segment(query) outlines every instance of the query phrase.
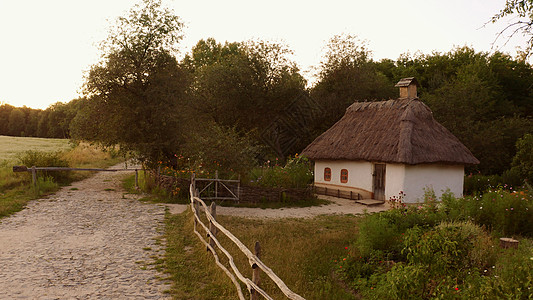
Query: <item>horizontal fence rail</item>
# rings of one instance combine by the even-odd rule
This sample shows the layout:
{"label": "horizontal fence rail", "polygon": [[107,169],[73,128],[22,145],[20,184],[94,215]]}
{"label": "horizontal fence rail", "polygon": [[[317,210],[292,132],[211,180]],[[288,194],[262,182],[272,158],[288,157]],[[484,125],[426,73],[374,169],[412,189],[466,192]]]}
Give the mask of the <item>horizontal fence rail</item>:
{"label": "horizontal fence rail", "polygon": [[[227,257],[231,268],[239,280],[246,285],[252,299],[257,299],[258,294],[262,295],[265,299],[274,299],[259,287],[259,270],[262,270],[278,287],[286,297],[290,299],[305,300],[304,298],[290,290],[282,280],[268,267],[259,259],[260,253],[260,248],[257,241],[254,254],[239,240],[229,231],[216,221],[216,206],[213,202],[209,208],[203,200],[198,197],[198,189],[197,191],[191,183],[190,187],[191,207],[195,217],[194,228],[194,232],[207,247],[215,258],[216,263],[230,278],[236,287],[240,299],[244,299],[240,286],[235,277],[220,261],[214,248],[215,244]],[[246,278],[237,268],[231,255],[226,249],[222,247],[216,236],[219,231],[228,237],[240,250],[248,259],[249,263],[253,270],[253,279]],[[200,205],[202,206],[209,222],[209,227],[201,221],[199,215]],[[197,230],[197,225],[203,228],[206,232],[210,242],[205,241],[202,236]]]}
{"label": "horizontal fence rail", "polygon": [[100,171],[109,172],[131,171],[135,171],[135,186],[138,187],[138,169],[112,169],[90,168],[82,168],[60,167],[38,167],[32,166],[30,169],[26,166],[13,166],[13,172],[28,172],[32,173],[32,179],[34,187],[37,187],[37,171],[89,171],[102,172]]}

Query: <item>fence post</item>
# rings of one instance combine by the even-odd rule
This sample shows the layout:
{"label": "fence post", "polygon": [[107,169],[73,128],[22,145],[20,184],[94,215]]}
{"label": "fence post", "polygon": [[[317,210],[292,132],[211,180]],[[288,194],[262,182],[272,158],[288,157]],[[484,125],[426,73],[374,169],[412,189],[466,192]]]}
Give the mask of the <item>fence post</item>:
{"label": "fence post", "polygon": [[237,192],[237,201],[240,202],[240,183],[241,177],[239,174],[238,178],[239,182],[238,181]]}
{"label": "fence post", "polygon": [[[210,221],[209,224],[209,235],[208,233],[209,238],[209,242],[210,246],[214,249],[215,245],[213,238],[216,238],[217,234],[217,229],[214,225],[212,221]],[[214,202],[212,202],[210,206],[210,213],[215,220],[216,220],[216,203]]]}
{"label": "fence post", "polygon": [[[195,175],[194,171],[191,175],[191,182],[193,189],[193,191],[196,191],[195,176]],[[193,194],[192,196],[194,196]]]}
{"label": "fence post", "polygon": [[[252,280],[258,287],[260,283],[260,269],[255,262],[252,266]],[[260,246],[259,241],[256,241],[255,246],[255,256],[260,259],[261,254],[261,250]],[[259,298],[259,294],[256,290],[252,288],[250,295],[250,299],[253,300],[258,300]]]}
{"label": "fence post", "polygon": [[214,197],[217,198],[218,196],[218,170],[216,170],[215,173],[215,193]]}
{"label": "fence post", "polygon": [[32,175],[32,181],[35,189],[36,187],[37,189],[37,180],[36,167],[34,166],[33,165],[31,169]]}
{"label": "fence post", "polygon": [[139,188],[137,187],[139,187],[138,182],[138,169],[135,169],[135,187]]}

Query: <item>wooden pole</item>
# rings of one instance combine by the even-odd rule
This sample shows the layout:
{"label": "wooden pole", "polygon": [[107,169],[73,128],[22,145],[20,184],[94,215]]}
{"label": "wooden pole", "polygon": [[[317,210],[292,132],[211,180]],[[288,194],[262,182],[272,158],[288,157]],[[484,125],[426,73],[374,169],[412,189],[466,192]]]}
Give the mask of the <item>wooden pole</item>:
{"label": "wooden pole", "polygon": [[135,169],[135,187],[139,188],[137,187],[139,187],[138,182],[138,171],[139,170]]}
{"label": "wooden pole", "polygon": [[[252,266],[252,280],[258,287],[260,283],[260,269],[255,262]],[[256,255],[259,259],[261,255],[261,250],[259,241],[256,241],[255,246],[255,257]],[[259,294],[256,290],[252,288],[250,295],[250,299],[253,300],[258,300],[259,298]]]}
{"label": "wooden pole", "polygon": [[31,169],[32,175],[32,181],[35,189],[36,187],[37,189],[37,180],[36,167],[34,166],[33,165]]}
{"label": "wooden pole", "polygon": [[218,196],[218,170],[216,170],[215,173],[215,180],[216,178],[215,185],[215,193],[214,197],[217,198]]}
{"label": "wooden pole", "polygon": [[[214,249],[215,245],[213,238],[216,238],[217,234],[217,229],[211,220],[209,223],[209,242],[210,246]],[[212,202],[210,206],[210,213],[216,221],[216,203],[214,202]]]}
{"label": "wooden pole", "polygon": [[238,184],[237,189],[237,200],[239,203],[240,199],[240,182],[241,178],[239,174],[238,179],[239,180],[237,184]]}
{"label": "wooden pole", "polygon": [[191,182],[193,189],[193,191],[196,191],[196,186],[195,182],[196,184],[195,178],[195,174],[194,171],[191,175]]}

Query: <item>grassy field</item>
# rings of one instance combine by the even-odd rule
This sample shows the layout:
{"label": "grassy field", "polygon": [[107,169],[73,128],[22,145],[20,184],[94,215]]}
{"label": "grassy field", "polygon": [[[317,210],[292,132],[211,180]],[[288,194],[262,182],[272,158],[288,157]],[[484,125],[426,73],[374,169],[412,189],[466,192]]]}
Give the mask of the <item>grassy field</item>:
{"label": "grassy field", "polygon": [[34,189],[31,184],[31,177],[29,173],[12,173],[12,165],[22,164],[18,158],[28,150],[37,151],[41,151],[44,153],[58,153],[59,158],[67,162],[70,167],[90,167],[101,168],[116,164],[123,159],[119,157],[112,158],[110,154],[102,151],[92,146],[83,143],[75,146],[71,145],[68,140],[60,139],[50,139],[0,136],[0,218],[7,216],[24,208],[28,201],[56,191],[60,185],[65,185],[75,180],[79,180],[87,177],[92,174],[88,172],[71,172],[65,177],[63,182],[55,182],[49,178],[39,177],[38,189]]}
{"label": "grassy field", "polygon": [[[357,224],[359,218],[354,216],[323,216],[310,219],[253,220],[245,218],[218,216],[218,221],[241,240],[249,249],[253,249],[256,241],[260,242],[262,250],[261,258],[287,285],[290,289],[307,299],[355,299],[355,295],[344,289],[342,283],[335,278],[334,271],[337,265],[336,260],[346,255],[348,243],[354,238]],[[213,257],[204,247],[193,232],[192,212],[188,210],[183,214],[170,216],[167,220],[167,237],[168,244],[165,268],[173,284],[169,292],[176,299],[236,299],[237,295],[235,288],[228,277],[215,265]],[[246,277],[251,278],[251,269],[244,255],[239,255],[235,245],[220,236],[221,243],[234,255],[235,262]],[[261,286],[275,299],[286,298],[266,275],[261,275]],[[221,259],[226,257],[219,253]]]}
{"label": "grassy field", "polygon": [[20,137],[0,136],[0,161],[8,161],[12,162],[16,161],[16,156],[20,153],[24,152],[28,150],[37,150],[46,152],[63,151],[70,149],[72,146],[67,139],[54,139],[38,138],[26,137],[22,138]]}

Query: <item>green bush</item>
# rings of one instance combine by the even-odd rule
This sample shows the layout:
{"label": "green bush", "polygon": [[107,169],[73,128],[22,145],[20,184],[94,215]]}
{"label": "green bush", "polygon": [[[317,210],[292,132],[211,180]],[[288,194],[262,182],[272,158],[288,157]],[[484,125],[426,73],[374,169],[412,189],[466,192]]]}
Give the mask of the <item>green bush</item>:
{"label": "green bush", "polygon": [[443,198],[441,210],[448,215],[448,219],[463,220],[470,220],[479,225],[484,226],[498,235],[514,235],[533,236],[533,228],[532,224],[533,216],[533,198],[530,191],[519,191],[511,192],[499,187],[499,189],[488,191],[481,196],[475,196],[456,199],[451,197]]}
{"label": "green bush", "polygon": [[268,161],[264,166],[253,169],[250,173],[249,178],[245,180],[247,184],[266,187],[300,188],[304,188],[313,182],[313,174],[310,161],[305,157],[300,157],[298,155],[289,158],[284,166],[280,166],[276,164],[272,167]]}
{"label": "green bush", "polygon": [[355,243],[355,247],[364,258],[370,257],[375,251],[380,251],[394,256],[395,254],[399,252],[401,244],[401,236],[399,228],[393,224],[390,220],[382,215],[379,214],[375,215],[370,215],[361,220],[359,227],[359,232]]}
{"label": "green bush", "polygon": [[[69,165],[67,161],[61,158],[61,152],[46,152],[33,150],[29,150],[24,152],[17,157],[21,163],[29,168],[33,166],[38,167],[68,167]],[[53,180],[59,183],[65,183],[69,181],[69,171],[39,171],[37,176],[48,178],[48,177],[53,178]]]}
{"label": "green bush", "polygon": [[[531,215],[533,199],[529,190],[511,192],[501,187],[495,190],[487,191],[484,195],[457,199],[450,193],[444,193],[440,203],[425,203],[417,207],[394,209],[377,214],[365,215],[360,222],[359,231],[349,256],[342,260],[337,272],[341,277],[365,299],[530,299],[533,294],[533,241],[521,237],[531,236],[533,215]],[[497,244],[498,240],[487,231],[496,235],[521,235],[519,249],[500,249]]]}

